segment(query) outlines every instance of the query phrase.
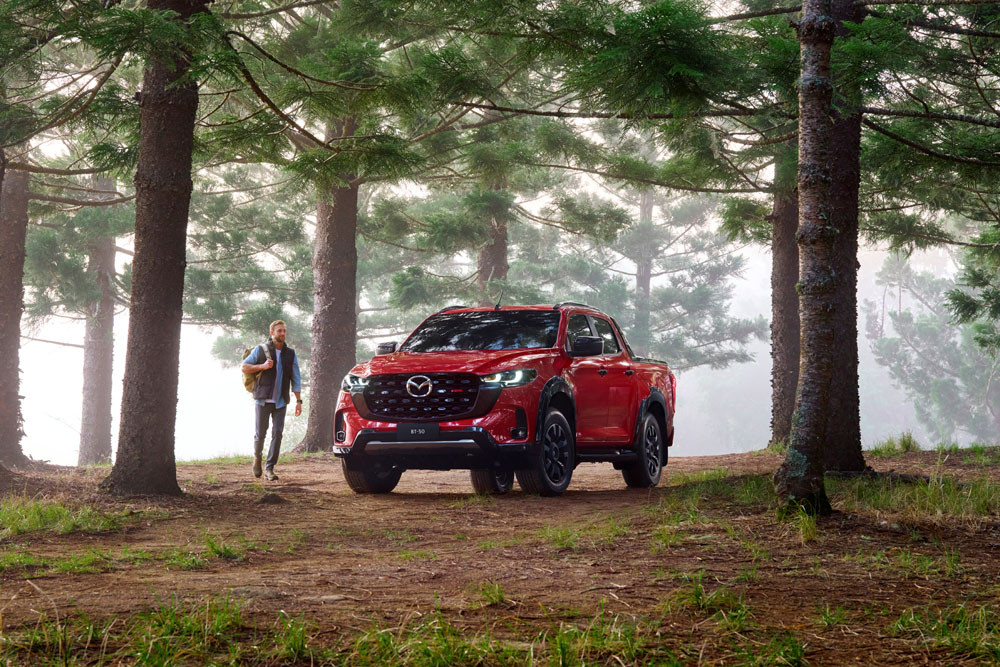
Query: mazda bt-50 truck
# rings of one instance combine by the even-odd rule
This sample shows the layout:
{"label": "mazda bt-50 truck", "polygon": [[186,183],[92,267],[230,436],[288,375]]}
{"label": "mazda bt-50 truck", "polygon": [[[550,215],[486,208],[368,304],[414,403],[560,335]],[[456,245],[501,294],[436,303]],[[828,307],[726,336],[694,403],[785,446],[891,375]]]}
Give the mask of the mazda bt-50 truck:
{"label": "mazda bt-50 truck", "polygon": [[524,492],[558,496],[568,488],[575,466],[582,462],[609,462],[621,471],[628,487],[656,486],[673,440],[676,379],[665,362],[635,357],[614,319],[595,309],[575,302],[553,305],[476,308],[453,305],[430,316],[396,349],[395,343],[383,343],[374,358],[353,368],[344,379],[335,415],[335,451],[350,489],[360,493],[390,493],[406,469],[469,469],[476,493],[497,494],[510,491],[515,475]]}

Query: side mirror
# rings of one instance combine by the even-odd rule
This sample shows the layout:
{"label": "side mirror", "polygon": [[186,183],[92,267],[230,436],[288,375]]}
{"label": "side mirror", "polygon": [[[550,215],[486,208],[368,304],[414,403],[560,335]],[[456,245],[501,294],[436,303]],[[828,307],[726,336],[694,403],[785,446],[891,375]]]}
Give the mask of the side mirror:
{"label": "side mirror", "polygon": [[396,351],[397,343],[395,342],[388,342],[386,343],[378,343],[376,350],[376,356],[386,355],[394,353]]}
{"label": "side mirror", "polygon": [[576,357],[580,357],[597,356],[603,354],[604,339],[600,337],[584,336],[578,336],[574,341],[571,352],[571,356]]}

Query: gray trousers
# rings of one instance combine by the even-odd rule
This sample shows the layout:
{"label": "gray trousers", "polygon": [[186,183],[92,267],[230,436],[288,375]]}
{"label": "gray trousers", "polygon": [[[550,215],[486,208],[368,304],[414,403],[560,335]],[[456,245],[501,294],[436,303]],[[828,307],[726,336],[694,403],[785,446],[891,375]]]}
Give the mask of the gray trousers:
{"label": "gray trousers", "polygon": [[270,419],[272,427],[270,444],[265,465],[265,469],[273,469],[277,462],[279,456],[287,405],[279,409],[275,409],[275,403],[265,403],[261,405],[255,403],[255,420],[254,455],[259,457],[262,453],[263,444],[268,428],[268,420]]}

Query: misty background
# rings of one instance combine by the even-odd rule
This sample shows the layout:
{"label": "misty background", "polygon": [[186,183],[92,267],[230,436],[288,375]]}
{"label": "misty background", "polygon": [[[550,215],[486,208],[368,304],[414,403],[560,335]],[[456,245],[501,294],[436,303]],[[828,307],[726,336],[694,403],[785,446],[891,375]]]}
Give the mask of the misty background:
{"label": "misty background", "polygon": [[[747,452],[765,447],[769,437],[771,390],[769,340],[760,340],[747,345],[755,360],[721,369],[699,367],[678,373],[677,435],[671,456],[692,456]],[[223,331],[186,324],[182,330],[179,394],[176,433],[176,456],[178,461],[251,454],[252,402],[240,383],[238,358],[226,367],[212,354],[213,340]],[[22,341],[21,369],[25,435],[23,449],[32,458],[62,465],[76,465],[80,431],[83,349],[26,339]],[[937,445],[919,421],[904,391],[894,385],[887,369],[876,362],[861,317],[859,341],[862,442],[866,448],[901,432],[910,431],[925,448]],[[730,312],[734,317],[770,316],[770,254],[766,248],[748,247],[740,251],[747,261],[741,277],[735,279]],[[860,253],[859,302],[872,301],[880,305],[888,291],[876,282],[876,275],[889,253],[881,250],[864,250]],[[115,442],[118,426],[128,318],[127,310],[115,318],[115,373],[112,435]],[[24,334],[33,338],[72,343],[83,340],[83,322],[58,318]],[[944,249],[918,252],[909,258],[910,267],[942,275],[955,274],[955,264]],[[289,452],[305,433],[306,414],[287,418],[282,451]],[[304,332],[291,330],[288,337],[292,348]],[[311,406],[308,384],[303,388],[307,411]],[[968,444],[970,436],[957,434],[959,444]],[[889,306],[897,304],[893,293]]]}

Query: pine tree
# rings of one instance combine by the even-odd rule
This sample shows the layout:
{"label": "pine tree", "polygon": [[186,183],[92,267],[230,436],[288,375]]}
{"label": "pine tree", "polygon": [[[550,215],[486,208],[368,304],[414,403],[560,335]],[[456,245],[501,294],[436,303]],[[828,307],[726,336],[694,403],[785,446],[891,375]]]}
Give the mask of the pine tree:
{"label": "pine tree", "polygon": [[[116,495],[144,493],[179,494],[174,455],[174,422],[176,413],[177,379],[189,202],[192,188],[191,171],[194,129],[198,104],[198,83],[190,78],[191,53],[183,42],[174,41],[169,50],[153,58],[145,71],[141,95],[140,136],[136,177],[136,225],[129,329],[119,438],[115,464],[110,475],[102,482],[102,488]],[[175,23],[181,30],[207,8],[203,0],[148,0],[148,9],[176,11]]]}

